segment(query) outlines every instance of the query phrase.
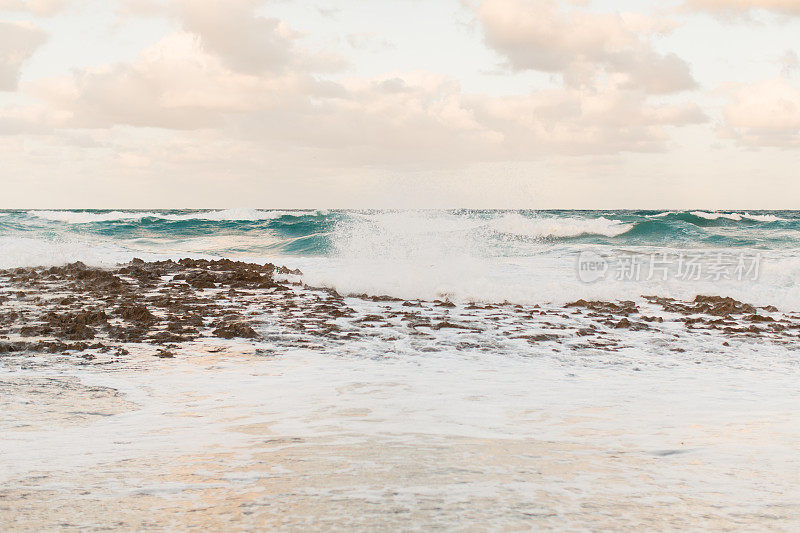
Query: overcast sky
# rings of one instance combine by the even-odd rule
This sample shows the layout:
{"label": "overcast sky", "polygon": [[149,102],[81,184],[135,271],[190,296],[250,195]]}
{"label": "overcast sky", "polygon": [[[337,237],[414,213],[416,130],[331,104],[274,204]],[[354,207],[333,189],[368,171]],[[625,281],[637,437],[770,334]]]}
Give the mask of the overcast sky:
{"label": "overcast sky", "polygon": [[800,1],[796,0],[568,0],[284,0],[0,0],[0,207],[267,207],[708,208],[800,208]]}

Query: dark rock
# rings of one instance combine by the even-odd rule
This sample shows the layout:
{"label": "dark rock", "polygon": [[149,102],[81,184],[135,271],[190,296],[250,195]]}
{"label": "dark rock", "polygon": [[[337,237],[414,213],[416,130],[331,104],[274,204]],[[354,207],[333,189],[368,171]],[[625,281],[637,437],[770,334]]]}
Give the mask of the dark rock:
{"label": "dark rock", "polygon": [[191,286],[196,289],[216,288],[218,280],[215,275],[206,271],[201,271],[199,272],[192,272],[185,275],[185,281]]}
{"label": "dark rock", "polygon": [[602,313],[607,313],[618,316],[627,316],[638,313],[639,310],[635,303],[631,301],[608,302],[602,301],[587,301],[582,299],[575,302],[570,303],[565,306],[567,308],[583,308]]}
{"label": "dark rock", "polygon": [[754,306],[740,302],[730,297],[708,296],[704,296],[698,295],[694,300],[696,312],[700,312],[716,316],[727,316],[733,314],[755,314],[756,310]]}
{"label": "dark rock", "polygon": [[460,329],[465,330],[480,331],[472,326],[445,321],[436,323],[430,326],[432,330],[451,329]]}
{"label": "dark rock", "polygon": [[298,269],[288,269],[287,267],[281,266],[282,267],[277,267],[275,270],[276,273],[284,275],[303,275],[303,273]]}
{"label": "dark rock", "polygon": [[751,322],[776,322],[774,321],[776,320],[771,317],[755,314],[748,316],[745,319]]}
{"label": "dark rock", "polygon": [[155,317],[144,305],[136,304],[128,304],[120,308],[119,315],[126,320],[139,323],[149,323],[154,321]]}
{"label": "dark rock", "polygon": [[255,339],[261,337],[254,329],[244,322],[229,322],[218,325],[213,332],[214,336],[226,339],[241,338]]}
{"label": "dark rock", "polygon": [[28,344],[24,343],[0,342],[0,354],[4,354],[20,352],[25,350]]}

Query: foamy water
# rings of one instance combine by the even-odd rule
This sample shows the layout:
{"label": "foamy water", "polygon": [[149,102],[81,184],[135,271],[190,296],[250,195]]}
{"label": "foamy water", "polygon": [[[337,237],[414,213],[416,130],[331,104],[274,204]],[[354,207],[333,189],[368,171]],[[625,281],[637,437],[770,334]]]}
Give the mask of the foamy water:
{"label": "foamy water", "polygon": [[[3,419],[2,480],[7,501],[15,502],[21,492],[38,494],[17,517],[34,526],[62,522],[93,528],[109,522],[97,509],[110,508],[126,527],[138,528],[155,519],[183,526],[222,527],[233,517],[240,527],[270,524],[277,528],[315,527],[455,526],[466,511],[475,527],[734,527],[797,526],[800,428],[795,413],[799,400],[795,375],[772,369],[743,369],[724,363],[698,366],[688,361],[667,367],[646,363],[622,368],[563,364],[555,360],[454,352],[374,358],[289,351],[267,361],[231,345],[225,352],[166,362],[149,359],[111,372],[93,369],[57,368],[31,370],[4,368],[1,377],[7,409],[34,401],[35,411]],[[113,402],[98,393],[77,395],[74,403],[55,404],[65,393],[53,384],[73,380],[88,388],[106,387],[123,395]],[[134,511],[143,501],[156,507],[145,515]],[[57,422],[41,423],[42,413],[55,411]],[[58,394],[43,394],[45,378]],[[54,504],[61,510],[55,516],[46,511]]]}

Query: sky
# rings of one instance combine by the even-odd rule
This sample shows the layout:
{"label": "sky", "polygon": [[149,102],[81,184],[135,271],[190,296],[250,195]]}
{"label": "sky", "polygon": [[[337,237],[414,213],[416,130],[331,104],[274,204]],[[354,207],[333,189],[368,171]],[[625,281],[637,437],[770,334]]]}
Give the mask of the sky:
{"label": "sky", "polygon": [[794,0],[317,0],[0,0],[0,208],[273,208],[800,209],[800,2]]}

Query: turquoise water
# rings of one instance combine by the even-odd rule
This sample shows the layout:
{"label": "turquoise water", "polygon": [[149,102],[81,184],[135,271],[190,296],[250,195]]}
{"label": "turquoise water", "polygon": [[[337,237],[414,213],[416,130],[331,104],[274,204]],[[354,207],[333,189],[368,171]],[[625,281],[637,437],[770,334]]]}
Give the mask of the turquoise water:
{"label": "turquoise water", "polygon": [[[451,226],[445,230],[478,232],[487,238],[487,253],[518,255],[526,253],[525,243],[576,243],[606,245],[655,245],[693,247],[751,247],[768,249],[797,246],[800,241],[800,211],[763,212],[655,211],[502,211],[454,210],[404,212],[447,219]],[[54,239],[87,236],[103,238],[132,247],[146,249],[150,241],[191,239],[198,237],[232,237],[233,245],[223,252],[323,256],[334,252],[334,235],[338,228],[397,212],[385,211],[285,211],[244,209],[217,211],[178,210],[117,211],[105,210],[41,211],[0,211],[0,237],[33,237]],[[463,222],[463,227],[453,226],[453,222]],[[242,238],[250,243],[241,247]]]}

